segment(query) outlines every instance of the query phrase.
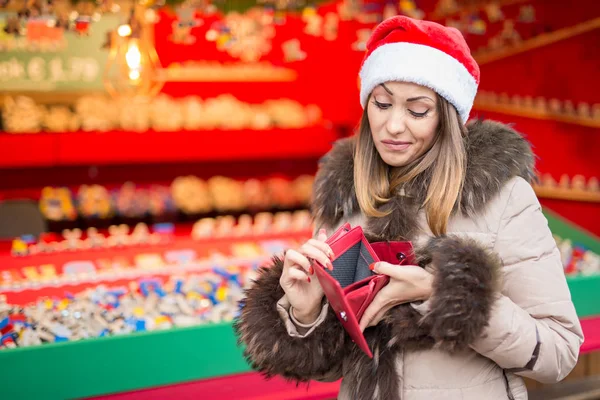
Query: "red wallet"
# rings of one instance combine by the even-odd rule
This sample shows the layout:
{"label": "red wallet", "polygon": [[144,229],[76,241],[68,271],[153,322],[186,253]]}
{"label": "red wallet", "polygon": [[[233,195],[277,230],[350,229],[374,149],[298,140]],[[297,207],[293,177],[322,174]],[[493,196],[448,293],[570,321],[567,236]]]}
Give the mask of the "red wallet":
{"label": "red wallet", "polygon": [[384,261],[394,264],[414,264],[413,248],[411,242],[383,242],[369,243],[366,238],[360,226],[352,228],[349,224],[345,224],[326,240],[334,253],[333,266],[333,271],[326,270],[321,264],[316,263],[315,273],[332,308],[345,329],[353,340],[368,356],[372,358],[372,354],[360,329],[359,322],[364,312],[375,296],[389,281],[389,276],[373,273],[369,268],[370,264],[380,261]]}

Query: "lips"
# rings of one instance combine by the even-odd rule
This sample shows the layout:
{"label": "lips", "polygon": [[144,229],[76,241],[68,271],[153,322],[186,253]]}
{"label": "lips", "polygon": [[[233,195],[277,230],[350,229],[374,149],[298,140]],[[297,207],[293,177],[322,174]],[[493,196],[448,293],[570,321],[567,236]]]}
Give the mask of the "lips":
{"label": "lips", "polygon": [[409,148],[411,144],[410,142],[400,141],[388,139],[389,140],[383,140],[382,142],[389,150],[396,151],[403,151]]}
{"label": "lips", "polygon": [[398,145],[403,145],[410,144],[410,142],[401,141],[391,140],[384,140],[381,142],[385,144]]}

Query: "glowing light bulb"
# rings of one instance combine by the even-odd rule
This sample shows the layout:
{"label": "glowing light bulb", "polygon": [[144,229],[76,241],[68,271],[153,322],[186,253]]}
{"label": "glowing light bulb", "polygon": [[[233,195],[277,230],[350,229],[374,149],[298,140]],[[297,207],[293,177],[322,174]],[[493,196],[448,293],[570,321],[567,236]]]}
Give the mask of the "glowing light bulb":
{"label": "glowing light bulb", "polygon": [[125,59],[129,70],[128,75],[129,79],[135,82],[139,81],[141,77],[142,60],[142,56],[136,40],[131,40],[128,46],[128,49],[125,55]]}
{"label": "glowing light bulb", "polygon": [[118,35],[122,37],[126,37],[131,35],[132,31],[131,26],[127,24],[123,24],[125,25],[120,25],[117,30]]}
{"label": "glowing light bulb", "polygon": [[133,41],[129,44],[129,46],[125,56],[127,65],[131,70],[139,69],[141,65],[141,53],[137,44],[137,42]]}

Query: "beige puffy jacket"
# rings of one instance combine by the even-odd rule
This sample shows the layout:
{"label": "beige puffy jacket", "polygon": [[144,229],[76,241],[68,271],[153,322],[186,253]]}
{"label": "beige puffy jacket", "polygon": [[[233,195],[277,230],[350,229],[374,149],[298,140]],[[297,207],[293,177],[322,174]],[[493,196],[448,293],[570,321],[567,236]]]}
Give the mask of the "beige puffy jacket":
{"label": "beige puffy jacket", "polygon": [[[422,252],[430,254],[428,267],[434,271],[434,292],[431,299],[421,304],[412,304],[392,310],[388,320],[365,334],[374,352],[374,360],[364,357],[344,335],[326,302],[317,321],[310,326],[304,326],[291,319],[289,305],[274,281],[281,272],[281,263],[277,262],[249,293],[237,327],[249,361],[268,375],[279,374],[298,381],[315,380],[336,380],[344,376],[339,396],[343,400],[372,399],[435,400],[528,399],[522,376],[546,383],[556,382],[564,378],[576,364],[583,336],[564,275],[560,255],[532,187],[527,181],[531,168],[527,144],[513,131],[499,124],[482,125],[470,127],[470,140],[467,144],[470,165],[479,170],[468,172],[462,207],[449,221],[448,238],[440,238],[433,246],[423,211],[393,215],[388,218],[409,220],[412,234],[405,232]],[[331,232],[344,222],[364,226],[366,231],[384,231],[373,239],[398,237],[398,232],[378,228],[388,225],[365,219],[355,207],[329,203],[336,195],[322,189],[327,200],[319,201],[319,192],[315,193],[316,216]],[[341,160],[352,152],[337,147],[320,171],[321,184],[343,186],[345,177],[337,174]],[[493,161],[478,141],[482,136],[491,148],[515,151]],[[456,264],[460,264],[460,281],[450,281]],[[481,184],[488,175],[498,188]],[[484,275],[492,268],[498,268],[498,277]],[[503,167],[514,162],[514,170],[507,174]],[[409,210],[411,201],[398,207]]]}

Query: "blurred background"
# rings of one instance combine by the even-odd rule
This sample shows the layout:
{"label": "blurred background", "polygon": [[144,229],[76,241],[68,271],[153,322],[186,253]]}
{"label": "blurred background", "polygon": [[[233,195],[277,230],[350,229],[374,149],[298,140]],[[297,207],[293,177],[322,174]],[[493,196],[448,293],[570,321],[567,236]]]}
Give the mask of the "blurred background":
{"label": "blurred background", "polygon": [[600,3],[596,0],[331,0],[0,0],[0,366],[0,398],[61,399],[87,398],[122,399],[335,399],[340,382],[295,386],[277,378],[266,382],[245,363],[232,331],[238,301],[259,266],[284,249],[305,241],[311,234],[310,195],[317,164],[335,140],[353,134],[361,115],[358,74],[369,33],[378,22],[397,14],[432,20],[461,30],[481,68],[481,84],[471,118],[488,118],[511,124],[534,144],[540,181],[534,186],[561,252],[569,286],[587,338],[575,371],[560,386],[528,382],[532,398],[600,398],[600,131]]}

